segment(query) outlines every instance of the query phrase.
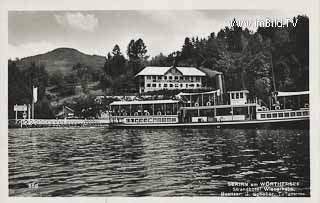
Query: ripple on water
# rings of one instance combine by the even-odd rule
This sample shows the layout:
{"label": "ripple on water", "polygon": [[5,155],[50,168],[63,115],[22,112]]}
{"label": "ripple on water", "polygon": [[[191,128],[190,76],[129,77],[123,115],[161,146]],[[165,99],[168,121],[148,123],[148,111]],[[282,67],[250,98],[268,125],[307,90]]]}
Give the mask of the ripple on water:
{"label": "ripple on water", "polygon": [[[211,196],[219,196],[221,191],[225,190],[228,181],[247,181],[278,180],[278,178],[289,177],[288,181],[297,179],[305,184],[300,189],[308,192],[309,182],[309,172],[308,154],[308,131],[284,130],[269,130],[201,129],[100,129],[96,128],[84,129],[58,129],[30,129],[26,130],[16,129],[9,129],[9,196],[144,196],[148,195],[157,196],[192,196],[196,195]],[[36,190],[27,189],[27,185],[32,182],[38,183],[40,187]]]}

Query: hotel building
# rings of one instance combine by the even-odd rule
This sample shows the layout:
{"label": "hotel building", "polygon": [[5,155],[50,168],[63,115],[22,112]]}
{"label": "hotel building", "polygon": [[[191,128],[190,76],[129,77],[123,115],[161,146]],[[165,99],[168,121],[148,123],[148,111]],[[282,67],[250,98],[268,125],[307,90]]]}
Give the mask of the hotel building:
{"label": "hotel building", "polygon": [[203,87],[203,80],[206,74],[198,69],[193,67],[177,67],[174,66],[170,67],[146,67],[135,76],[139,78],[139,93],[151,91],[156,91],[164,89],[172,90],[175,89],[197,89]]}

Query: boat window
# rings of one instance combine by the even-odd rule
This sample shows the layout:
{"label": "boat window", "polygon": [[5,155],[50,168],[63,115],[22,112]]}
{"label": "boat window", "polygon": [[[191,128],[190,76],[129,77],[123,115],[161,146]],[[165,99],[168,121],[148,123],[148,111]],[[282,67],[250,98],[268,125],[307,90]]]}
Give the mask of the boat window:
{"label": "boat window", "polygon": [[197,84],[197,87],[200,87],[200,84]]}
{"label": "boat window", "polygon": [[181,89],[183,86],[183,84],[180,84]]}
{"label": "boat window", "polygon": [[236,93],[236,99],[239,99],[239,93]]}
{"label": "boat window", "polygon": [[278,115],[279,117],[283,117],[283,113],[279,113]]}
{"label": "boat window", "polygon": [[243,98],[243,92],[240,92],[240,98]]}
{"label": "boat window", "polygon": [[137,119],[135,119],[135,123],[136,123],[140,120]]}
{"label": "boat window", "polygon": [[159,87],[161,87],[161,84],[158,84]]}
{"label": "boat window", "polygon": [[271,114],[267,114],[267,118],[271,118]]}
{"label": "boat window", "polygon": [[188,88],[188,84],[186,84],[186,88]]}
{"label": "boat window", "polygon": [[171,118],[167,118],[167,122],[172,122],[172,119]]}
{"label": "boat window", "polygon": [[273,113],[272,116],[274,118],[278,117],[277,116],[277,113]]}
{"label": "boat window", "polygon": [[291,112],[290,115],[291,116],[295,116],[295,112]]}
{"label": "boat window", "polygon": [[234,99],[235,99],[235,97],[234,93],[231,93],[231,98]]}
{"label": "boat window", "polygon": [[170,84],[170,87],[173,87],[173,84]]}
{"label": "boat window", "polygon": [[265,114],[261,114],[261,118],[265,118],[267,116]]}
{"label": "boat window", "polygon": [[152,84],[152,87],[156,87],[156,84]]}
{"label": "boat window", "polygon": [[169,85],[165,84],[164,83],[164,87],[167,87]]}
{"label": "boat window", "polygon": [[304,111],[303,114],[304,116],[308,115],[308,111]]}
{"label": "boat window", "polygon": [[166,118],[162,118],[162,121],[163,123],[166,122]]}
{"label": "boat window", "polygon": [[146,123],[148,122],[148,119],[145,118],[143,122]]}
{"label": "boat window", "polygon": [[302,114],[302,112],[297,112],[297,116],[301,116]]}
{"label": "boat window", "polygon": [[172,118],[172,122],[176,122],[176,118]]}
{"label": "boat window", "polygon": [[151,118],[149,118],[148,122],[151,123],[153,122],[153,119]]}
{"label": "boat window", "polygon": [[285,117],[289,117],[289,113],[285,113],[284,115]]}

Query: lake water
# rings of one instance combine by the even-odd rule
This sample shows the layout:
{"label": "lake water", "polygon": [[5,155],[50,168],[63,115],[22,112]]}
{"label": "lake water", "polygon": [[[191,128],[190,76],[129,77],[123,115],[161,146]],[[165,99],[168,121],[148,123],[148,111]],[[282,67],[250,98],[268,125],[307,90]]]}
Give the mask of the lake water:
{"label": "lake water", "polygon": [[[272,182],[293,182],[299,185],[288,186],[289,191],[283,191],[272,193],[281,196],[310,196],[309,157],[309,130],[290,130],[222,129],[203,128],[199,129],[109,129],[103,128],[71,129],[45,128],[47,129],[9,129],[9,196],[16,196],[179,196],[220,196],[224,193],[247,187],[232,187],[238,183],[243,184],[247,183],[258,184]],[[240,192],[241,196],[247,195],[254,196],[254,191]]]}

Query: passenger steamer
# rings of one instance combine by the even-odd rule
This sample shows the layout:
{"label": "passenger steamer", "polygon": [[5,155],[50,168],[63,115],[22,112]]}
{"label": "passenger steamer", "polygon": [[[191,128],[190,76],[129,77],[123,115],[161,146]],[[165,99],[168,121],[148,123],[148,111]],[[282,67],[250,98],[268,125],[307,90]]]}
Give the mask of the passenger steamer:
{"label": "passenger steamer", "polygon": [[122,101],[115,101],[110,104],[110,127],[177,127],[200,126],[214,126],[221,127],[226,126],[254,127],[262,125],[274,125],[287,126],[285,125],[294,126],[301,125],[305,127],[309,125],[309,91],[299,92],[275,92],[268,107],[260,100],[256,98],[253,100],[248,99],[249,91],[245,90],[227,92],[228,98],[223,95],[222,89],[199,93],[179,93],[174,99],[166,100]]}

